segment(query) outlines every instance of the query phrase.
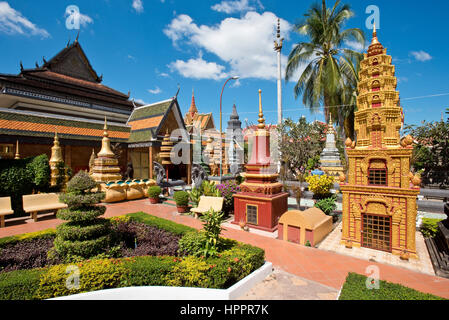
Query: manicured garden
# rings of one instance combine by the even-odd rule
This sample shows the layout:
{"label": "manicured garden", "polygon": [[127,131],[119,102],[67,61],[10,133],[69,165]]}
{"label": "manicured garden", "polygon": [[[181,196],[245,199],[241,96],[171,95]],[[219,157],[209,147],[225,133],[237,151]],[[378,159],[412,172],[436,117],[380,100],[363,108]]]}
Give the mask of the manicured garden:
{"label": "manicured garden", "polygon": [[[58,218],[68,221],[54,229],[0,239],[0,300],[21,299],[44,299],[103,289],[136,286],[177,286],[211,288],[228,288],[262,266],[264,262],[264,250],[219,237],[224,213],[211,211],[203,216],[204,227],[201,232],[189,227],[140,212],[109,219],[101,218],[104,212],[104,207],[97,205],[104,195],[100,192],[92,192],[94,185],[86,173],[79,173],[67,184],[67,192],[59,198],[69,206],[58,212]],[[79,275],[79,283],[74,286],[70,285],[70,281]]]}
{"label": "manicured garden", "polygon": [[379,280],[379,289],[374,288],[372,289],[368,289],[366,284],[368,277],[354,273],[349,273],[343,286],[340,295],[339,300],[446,300],[431,294],[423,293],[401,285]]}

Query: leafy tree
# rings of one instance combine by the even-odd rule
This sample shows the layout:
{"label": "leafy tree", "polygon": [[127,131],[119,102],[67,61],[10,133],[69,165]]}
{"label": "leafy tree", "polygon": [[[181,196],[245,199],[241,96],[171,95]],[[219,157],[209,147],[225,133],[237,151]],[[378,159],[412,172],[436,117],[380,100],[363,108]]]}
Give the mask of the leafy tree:
{"label": "leafy tree", "polygon": [[[309,160],[319,156],[324,147],[325,142],[324,133],[325,126],[318,122],[308,123],[305,117],[301,117],[297,123],[290,119],[286,119],[277,129],[281,137],[279,147],[282,158],[283,167],[281,171],[283,174],[282,180],[288,177],[289,173],[293,175],[296,180],[300,182],[300,189],[305,179]],[[300,202],[301,193],[300,190],[296,190],[296,196]]]}
{"label": "leafy tree", "polygon": [[[304,105],[315,111],[323,105],[327,123],[331,112],[337,122],[341,136],[353,138],[354,134],[353,125],[353,115],[356,107],[357,73],[363,55],[347,47],[347,42],[354,42],[364,47],[365,39],[363,31],[357,28],[343,30],[344,23],[354,15],[348,4],[340,5],[340,0],[337,0],[332,8],[327,8],[325,0],[322,0],[322,4],[313,4],[304,17],[304,19],[295,25],[294,30],[301,35],[307,36],[310,40],[309,42],[300,42],[294,47],[289,56],[286,71],[286,81],[290,80],[301,66],[306,63],[306,67],[300,76],[294,88],[295,99],[302,94]],[[330,108],[341,104],[342,107]]]}
{"label": "leafy tree", "polygon": [[449,187],[449,118],[446,122],[442,121],[436,122],[429,122],[423,121],[421,126],[410,125],[405,127],[405,131],[413,136],[417,143],[414,147],[412,160],[412,164],[415,170],[421,172],[422,180],[424,184],[437,184],[441,187]]}

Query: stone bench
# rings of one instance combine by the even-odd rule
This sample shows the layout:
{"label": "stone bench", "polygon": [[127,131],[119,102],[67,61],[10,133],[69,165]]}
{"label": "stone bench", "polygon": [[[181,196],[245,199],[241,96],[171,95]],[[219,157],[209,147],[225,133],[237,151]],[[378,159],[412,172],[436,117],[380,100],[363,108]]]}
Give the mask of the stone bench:
{"label": "stone bench", "polygon": [[200,196],[200,201],[197,208],[193,208],[189,211],[195,213],[195,218],[197,218],[199,213],[200,214],[204,214],[206,212],[210,211],[211,209],[218,212],[222,211],[223,203],[223,199],[224,198],[220,197]]}
{"label": "stone bench", "polygon": [[23,208],[26,213],[30,213],[34,221],[37,222],[37,213],[43,211],[53,211],[56,213],[58,209],[67,208],[66,204],[59,202],[59,195],[55,193],[50,193],[46,194],[25,195],[22,197],[23,201]]}
{"label": "stone bench", "polygon": [[6,227],[5,226],[5,216],[8,215],[13,214],[14,212],[11,207],[11,198],[9,197],[0,197],[0,228]]}

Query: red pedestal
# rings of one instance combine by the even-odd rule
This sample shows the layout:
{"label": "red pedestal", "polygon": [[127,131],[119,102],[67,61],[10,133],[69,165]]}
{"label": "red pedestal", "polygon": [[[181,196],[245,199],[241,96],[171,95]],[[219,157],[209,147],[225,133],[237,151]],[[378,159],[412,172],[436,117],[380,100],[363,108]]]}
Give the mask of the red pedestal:
{"label": "red pedestal", "polygon": [[[252,193],[242,192],[234,195],[234,215],[235,213],[233,224],[238,224],[243,221],[250,227],[266,231],[273,232],[277,230],[278,226],[278,221],[282,214],[288,210],[287,205],[288,193],[281,193],[273,195],[266,195],[258,193]],[[252,206],[257,208],[257,221],[248,221],[248,206]]]}

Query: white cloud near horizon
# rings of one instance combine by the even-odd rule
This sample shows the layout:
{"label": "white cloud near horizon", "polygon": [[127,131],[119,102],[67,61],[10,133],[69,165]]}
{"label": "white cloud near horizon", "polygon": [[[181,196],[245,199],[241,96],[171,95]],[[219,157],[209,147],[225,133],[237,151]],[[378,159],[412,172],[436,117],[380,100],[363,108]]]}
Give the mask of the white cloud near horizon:
{"label": "white cloud near horizon", "polygon": [[[190,16],[183,14],[174,18],[170,24],[164,29],[164,33],[172,40],[174,46],[179,47],[179,43],[183,41],[197,49],[206,51],[216,56],[229,66],[229,71],[225,72],[226,67],[215,62],[207,62],[201,58],[185,61],[179,60],[171,64],[172,69],[183,68],[182,76],[195,77],[196,72],[200,73],[205,80],[209,73],[210,79],[218,80],[228,75],[237,75],[243,78],[255,78],[268,80],[277,79],[277,64],[276,53],[273,48],[278,17],[274,13],[268,12],[261,14],[254,12],[249,12],[240,18],[226,18],[218,24],[212,26],[202,25],[197,25]],[[281,18],[281,35],[288,40],[291,29],[291,25]],[[287,61],[287,56],[282,55],[283,71]],[[191,70],[194,66],[198,70]]]}
{"label": "white cloud near horizon", "polygon": [[142,0],[133,0],[132,5],[132,6],[137,13],[142,13],[144,11],[143,2]]}
{"label": "white cloud near horizon", "polygon": [[29,35],[27,34],[42,36],[42,38],[47,38],[51,35],[44,29],[38,27],[33,23],[21,14],[21,12],[17,11],[10,6],[8,2],[4,1],[0,1],[0,33],[5,33],[11,35],[18,34],[25,35]]}
{"label": "white cloud near horizon", "polygon": [[257,9],[257,7],[263,9],[263,6],[259,0],[254,1],[256,5],[257,6],[254,6],[250,5],[250,0],[244,0],[226,1],[226,0],[212,6],[211,9],[218,12],[223,12],[229,14],[235,13],[238,12],[242,12],[253,11]]}
{"label": "white cloud near horizon", "polygon": [[414,51],[410,52],[410,55],[414,57],[415,59],[419,61],[424,62],[431,60],[432,60],[432,56],[428,53],[422,50],[418,51]]}
{"label": "white cloud near horizon", "polygon": [[208,79],[219,80],[224,78],[228,75],[223,72],[225,67],[214,62],[208,62],[204,60],[201,55],[197,59],[192,58],[187,61],[177,60],[169,64],[168,66],[172,72],[176,71],[184,77],[187,78],[198,79]]}

